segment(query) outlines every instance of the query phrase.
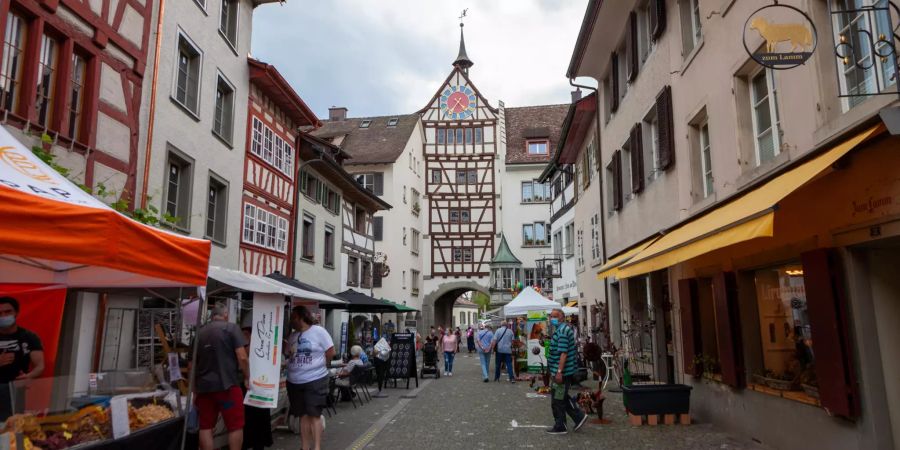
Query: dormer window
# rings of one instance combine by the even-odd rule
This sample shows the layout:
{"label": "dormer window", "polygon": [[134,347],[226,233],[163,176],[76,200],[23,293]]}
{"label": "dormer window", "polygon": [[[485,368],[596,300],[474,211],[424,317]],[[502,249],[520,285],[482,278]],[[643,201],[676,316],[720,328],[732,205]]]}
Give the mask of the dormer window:
{"label": "dormer window", "polygon": [[399,122],[399,118],[390,118],[387,124],[388,127],[393,127],[397,126],[398,122]]}
{"label": "dormer window", "polygon": [[371,124],[371,120],[363,120],[360,124],[359,128],[369,128],[370,124]]}
{"label": "dormer window", "polygon": [[528,140],[526,146],[527,144],[527,150],[529,155],[547,155],[548,153],[549,141],[545,140]]}

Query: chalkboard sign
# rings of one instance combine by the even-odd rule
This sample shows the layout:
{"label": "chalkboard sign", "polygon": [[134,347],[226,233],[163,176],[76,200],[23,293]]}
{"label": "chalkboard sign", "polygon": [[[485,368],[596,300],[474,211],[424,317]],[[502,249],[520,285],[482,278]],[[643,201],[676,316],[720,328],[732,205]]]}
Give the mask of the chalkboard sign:
{"label": "chalkboard sign", "polygon": [[418,388],[417,365],[416,360],[415,337],[412,333],[395,333],[391,339],[391,350],[388,371],[388,378],[394,380],[395,387],[398,379],[407,379],[407,388],[409,388],[409,378],[416,379],[416,385]]}

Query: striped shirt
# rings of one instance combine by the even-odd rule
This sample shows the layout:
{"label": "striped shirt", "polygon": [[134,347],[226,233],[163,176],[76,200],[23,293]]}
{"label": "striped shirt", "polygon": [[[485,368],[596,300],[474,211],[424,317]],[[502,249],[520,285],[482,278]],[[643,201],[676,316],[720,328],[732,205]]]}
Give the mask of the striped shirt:
{"label": "striped shirt", "polygon": [[574,332],[568,324],[563,323],[558,326],[556,331],[551,338],[550,342],[548,363],[551,374],[555,374],[558,370],[561,353],[567,353],[565,365],[562,372],[564,376],[569,376],[574,374],[577,370],[577,352]]}

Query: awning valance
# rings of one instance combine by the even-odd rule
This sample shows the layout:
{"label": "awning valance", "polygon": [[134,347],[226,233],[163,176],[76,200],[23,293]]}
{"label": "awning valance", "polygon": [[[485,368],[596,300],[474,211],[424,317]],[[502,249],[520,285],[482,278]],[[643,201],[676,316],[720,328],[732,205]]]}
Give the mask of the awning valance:
{"label": "awning valance", "polygon": [[601,280],[611,276],[618,276],[618,268],[632,259],[637,254],[645,249],[658,239],[658,237],[656,237],[631,248],[609,260],[598,269],[597,278]]}
{"label": "awning valance", "polygon": [[862,132],[816,157],[805,162],[696,219],[691,219],[668,232],[618,268],[618,278],[626,278],[662,269],[724,247],[760,237],[771,237],[773,233],[775,212],[778,202],[812,180],[865,140],[884,131],[883,125],[877,125]]}
{"label": "awning valance", "polygon": [[578,301],[576,300],[574,300],[569,302],[564,306],[567,307],[571,308],[573,307],[577,307]]}

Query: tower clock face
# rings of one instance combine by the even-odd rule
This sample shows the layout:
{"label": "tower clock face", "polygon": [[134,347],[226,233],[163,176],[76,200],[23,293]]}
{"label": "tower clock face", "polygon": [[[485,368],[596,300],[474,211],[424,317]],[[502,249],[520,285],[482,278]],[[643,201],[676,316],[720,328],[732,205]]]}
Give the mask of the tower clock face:
{"label": "tower clock face", "polygon": [[471,117],[475,110],[476,98],[474,91],[466,86],[451,86],[444,90],[441,95],[440,102],[440,107],[444,117],[455,120],[464,119]]}

